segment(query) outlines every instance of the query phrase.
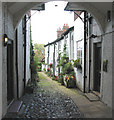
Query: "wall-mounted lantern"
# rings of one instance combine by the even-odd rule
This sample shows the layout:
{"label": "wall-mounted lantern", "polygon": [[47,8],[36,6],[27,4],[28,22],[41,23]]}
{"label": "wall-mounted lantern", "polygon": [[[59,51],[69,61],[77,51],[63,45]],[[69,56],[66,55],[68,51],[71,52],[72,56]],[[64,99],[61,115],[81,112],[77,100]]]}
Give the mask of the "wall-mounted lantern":
{"label": "wall-mounted lantern", "polygon": [[4,35],[4,46],[7,46],[8,42],[8,37],[5,33]]}

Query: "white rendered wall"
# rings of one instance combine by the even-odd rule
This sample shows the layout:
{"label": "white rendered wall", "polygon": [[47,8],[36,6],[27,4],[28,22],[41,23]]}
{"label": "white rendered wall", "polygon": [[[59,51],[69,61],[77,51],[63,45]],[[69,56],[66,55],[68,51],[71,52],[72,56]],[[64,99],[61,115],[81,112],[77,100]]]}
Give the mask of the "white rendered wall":
{"label": "white rendered wall", "polygon": [[[30,20],[28,20],[26,26],[26,83],[27,83],[29,79],[30,81],[31,76],[30,63],[30,27],[31,23],[30,25]],[[28,14],[27,17],[28,19]]]}
{"label": "white rendered wall", "polygon": [[0,30],[0,120],[2,117],[2,86],[3,88],[2,83],[2,49],[3,45],[2,38],[2,2],[0,2],[0,27],[1,25]]}
{"label": "white rendered wall", "polygon": [[[84,67],[84,24],[81,20],[80,18],[77,18],[74,23],[74,58],[76,61],[77,57],[77,41],[83,40],[82,41],[82,47],[83,45],[82,50],[82,73],[79,69],[78,71],[76,67],[75,69],[76,75],[76,85],[79,89],[83,91],[83,76],[82,78],[84,70],[84,69],[83,65]],[[82,12],[81,17],[84,18],[84,13],[83,14]]]}
{"label": "white rendered wall", "polygon": [[[94,73],[94,55],[93,57],[94,53],[93,44],[99,42],[101,42],[102,46],[102,53],[101,57],[102,55],[101,66],[101,81],[100,92],[101,100],[110,107],[112,107],[112,33],[108,33],[111,32],[112,32],[112,24],[111,22],[113,21],[109,22],[106,21],[106,27],[104,35],[103,35],[100,37],[93,39],[91,39],[92,43],[91,54],[91,73],[90,71],[91,78],[90,76],[91,84],[91,90],[93,89]],[[98,25],[97,24],[95,20],[93,20],[93,24],[92,33],[98,36],[102,34],[100,30]],[[108,60],[107,72],[103,71],[103,60]]]}
{"label": "white rendered wall", "polygon": [[23,47],[24,41],[23,31],[22,24],[22,19],[19,24],[17,29],[18,35],[18,74],[19,88],[19,97],[21,97],[24,91],[23,92],[24,88],[24,80],[23,82],[24,76],[24,45]]}

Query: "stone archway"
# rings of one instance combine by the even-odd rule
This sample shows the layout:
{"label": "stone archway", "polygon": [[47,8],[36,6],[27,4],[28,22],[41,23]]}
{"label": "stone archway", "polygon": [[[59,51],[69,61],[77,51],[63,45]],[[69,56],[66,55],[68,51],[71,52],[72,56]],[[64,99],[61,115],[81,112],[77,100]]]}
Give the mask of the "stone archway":
{"label": "stone archway", "polygon": [[[105,29],[105,25],[106,11],[111,9],[111,3],[103,3],[99,2],[101,3],[95,2],[69,2],[68,6],[70,7],[67,9],[72,10],[85,10],[93,15],[97,22],[99,26],[102,33],[104,33]],[[45,3],[45,1],[43,2],[19,2],[7,3],[8,5],[8,10],[12,13],[13,17],[13,23],[15,29],[21,19],[24,15],[28,11],[34,7],[36,6],[40,6],[41,4]],[[51,1],[53,0],[49,0]]]}
{"label": "stone archway", "polygon": [[[73,3],[71,3],[71,9],[78,10],[85,10],[91,13],[95,18],[100,28],[101,32],[101,33],[105,33],[106,31],[111,32],[112,32],[110,26],[107,26],[110,24],[105,22],[106,20],[107,11],[112,9],[111,1],[110,3],[100,3],[102,4],[101,7],[99,3],[88,3],[82,2],[84,3],[78,3],[77,1]],[[46,1],[42,0],[42,2],[41,2],[38,0],[36,1],[38,2],[32,2],[32,0],[29,0],[29,2],[17,2],[14,0],[15,2],[8,3],[6,0],[6,4],[8,9],[8,13],[9,11],[11,15],[10,14],[11,19],[10,24],[14,24],[10,27],[10,26],[8,27],[12,29],[10,30],[9,28],[9,30],[11,33],[12,36],[12,33],[14,38],[14,30],[18,25],[18,24],[23,16],[24,16],[24,14],[32,8],[38,5],[40,5]],[[5,82],[6,77],[5,75],[6,67],[6,63],[4,55],[5,57],[6,55],[6,49],[3,47],[2,42],[2,32],[4,35],[3,28],[3,22],[5,22],[1,16],[3,16],[2,11],[3,7],[4,7],[2,2],[0,2],[0,16],[1,20],[0,21],[1,27],[0,32],[1,30],[0,37],[1,38],[0,45],[0,60],[1,58],[0,65],[1,72],[0,75],[1,90],[0,94],[1,98],[0,107],[1,105],[0,114],[0,118],[5,114],[7,106],[5,105],[6,103],[6,99],[5,101],[6,96],[4,91],[3,90],[6,86]],[[108,59],[109,61],[109,67],[112,67],[111,54],[112,51],[108,51],[110,50],[106,49],[107,47],[108,42],[111,48],[112,43],[110,34],[106,36],[103,43],[105,47],[104,48],[105,51],[103,55],[104,55],[104,59]],[[111,78],[110,76],[112,75],[111,70],[108,74],[103,76],[105,79],[105,84],[107,85],[105,90],[107,89],[107,93],[105,94],[110,95],[111,91],[112,90],[108,90],[109,89],[111,89],[110,84],[107,84],[106,79],[107,81],[107,75],[111,84]],[[109,97],[107,96],[103,98],[105,102],[111,106],[111,102],[109,101]],[[5,0],[3,1],[4,3],[5,1]],[[48,0],[50,1],[52,0]]]}
{"label": "stone archway", "polygon": [[8,3],[8,10],[12,13],[13,19],[13,25],[15,29],[18,25],[19,23],[19,22],[21,19],[27,12],[28,11],[35,7],[36,7],[39,9],[40,9],[39,6],[40,8],[43,3],[44,2],[42,2],[17,2],[13,3]]}

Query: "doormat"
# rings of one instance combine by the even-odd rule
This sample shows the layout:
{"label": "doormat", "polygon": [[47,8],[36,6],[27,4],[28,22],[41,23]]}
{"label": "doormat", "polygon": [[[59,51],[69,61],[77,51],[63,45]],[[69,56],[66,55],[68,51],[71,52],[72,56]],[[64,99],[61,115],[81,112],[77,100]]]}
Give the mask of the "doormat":
{"label": "doormat", "polygon": [[85,93],[86,98],[90,101],[92,102],[97,101],[101,100],[100,99],[99,97],[92,93]]}
{"label": "doormat", "polygon": [[8,113],[18,113],[21,107],[23,102],[21,101],[14,101],[10,107],[8,109]]}

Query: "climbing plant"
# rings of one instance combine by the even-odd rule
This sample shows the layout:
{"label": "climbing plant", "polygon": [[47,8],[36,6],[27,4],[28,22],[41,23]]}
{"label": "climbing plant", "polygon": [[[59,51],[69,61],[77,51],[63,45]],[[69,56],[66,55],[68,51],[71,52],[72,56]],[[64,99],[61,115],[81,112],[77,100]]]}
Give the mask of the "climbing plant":
{"label": "climbing plant", "polygon": [[[61,68],[61,72],[60,75],[64,76],[65,79],[67,74],[67,77],[69,75],[73,76],[73,78],[75,77],[75,74],[73,66],[71,62],[69,62],[69,58],[66,53],[66,43],[64,46],[63,53],[60,53],[60,58],[58,62],[58,67]],[[73,87],[69,85],[67,85],[68,83],[69,84],[68,80],[63,79],[66,84],[66,85],[67,87],[70,86],[68,87]],[[70,84],[72,81],[74,82],[72,83],[75,84],[74,79],[72,79],[70,79]],[[62,54],[64,55],[61,55]],[[73,86],[74,87],[74,85]]]}

